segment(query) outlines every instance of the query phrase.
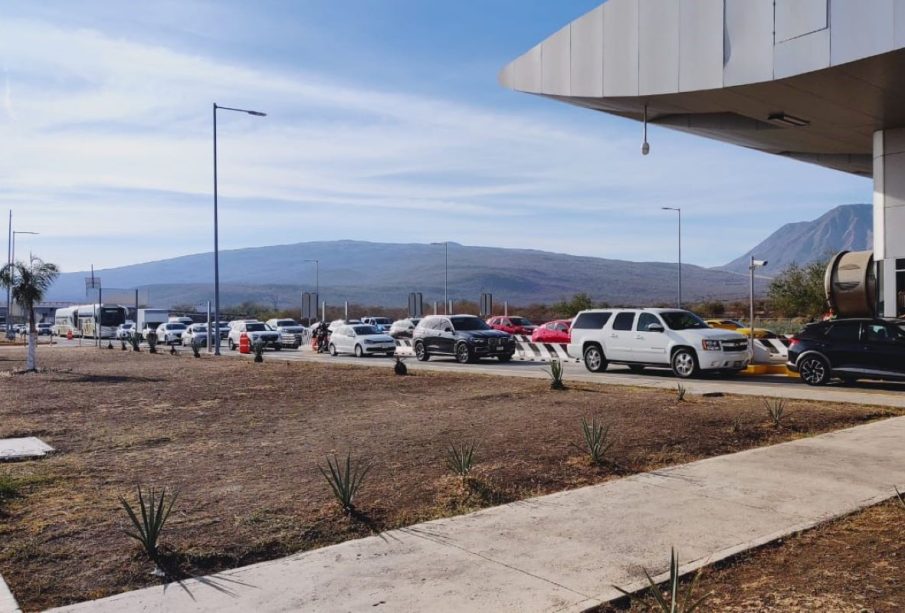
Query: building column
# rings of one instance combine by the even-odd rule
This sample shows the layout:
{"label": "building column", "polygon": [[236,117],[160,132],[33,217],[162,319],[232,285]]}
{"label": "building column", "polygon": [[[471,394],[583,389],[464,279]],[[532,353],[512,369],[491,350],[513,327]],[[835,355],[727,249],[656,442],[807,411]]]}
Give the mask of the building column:
{"label": "building column", "polygon": [[875,131],[873,142],[873,168],[874,190],[873,196],[874,216],[874,256],[877,268],[877,280],[879,296],[878,311],[881,316],[894,317],[905,313],[905,128]]}

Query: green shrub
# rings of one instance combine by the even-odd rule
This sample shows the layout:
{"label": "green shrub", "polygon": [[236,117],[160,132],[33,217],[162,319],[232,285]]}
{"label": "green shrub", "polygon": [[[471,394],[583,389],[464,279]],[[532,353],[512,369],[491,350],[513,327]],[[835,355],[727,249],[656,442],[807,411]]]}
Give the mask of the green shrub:
{"label": "green shrub", "polygon": [[127,514],[132,524],[133,530],[124,530],[125,534],[139,541],[149,558],[158,566],[160,561],[159,539],[168,518],[176,501],[177,496],[174,492],[170,497],[167,505],[167,492],[165,488],[158,493],[155,489],[149,488],[146,493],[140,485],[137,488],[139,517],[134,508],[124,496],[120,496],[119,500]]}
{"label": "green shrub", "polygon": [[604,463],[606,454],[613,444],[609,437],[610,426],[599,425],[595,416],[590,422],[585,418],[582,419],[582,430],[584,446],[574,445],[577,449],[587,453],[592,464],[599,465]]}
{"label": "green shrub", "polygon": [[763,403],[774,426],[778,428],[781,427],[783,418],[785,414],[785,408],[786,400],[782,398],[777,398],[773,399],[767,398],[763,398]]}
{"label": "green shrub", "polygon": [[351,514],[355,511],[354,500],[367,475],[371,468],[371,464],[361,461],[353,462],[349,452],[345,460],[345,466],[341,468],[339,459],[334,455],[332,459],[327,457],[328,471],[319,466],[320,472],[328,483],[334,496],[344,512]]}
{"label": "green shrub", "polygon": [[6,502],[20,496],[19,482],[10,476],[6,475],[0,475],[0,507]]}
{"label": "green shrub", "polygon": [[258,339],[253,343],[252,347],[254,354],[254,362],[259,363],[264,362],[263,358],[264,350],[266,345],[263,340]]}
{"label": "green shrub", "polygon": [[549,365],[547,372],[551,379],[550,388],[553,390],[565,390],[566,388],[563,381],[564,373],[564,367],[561,361],[557,360],[552,360]]}
{"label": "green shrub", "polygon": [[474,456],[477,445],[475,441],[461,443],[458,447],[455,443],[450,445],[447,454],[447,466],[452,473],[460,477],[463,481],[467,479],[475,464],[475,458]]}
{"label": "green shrub", "polygon": [[[693,579],[686,589],[684,594],[680,594],[679,585],[680,580],[678,556],[672,547],[670,557],[669,578],[665,584],[666,590],[665,596],[658,584],[654,582],[647,569],[642,569],[649,584],[645,592],[654,599],[656,604],[654,608],[664,613],[692,613],[700,608],[705,601],[711,596],[713,592],[709,592],[695,601],[694,592],[702,570],[698,570]],[[612,586],[630,599],[638,599],[639,597],[624,590],[617,586]]]}

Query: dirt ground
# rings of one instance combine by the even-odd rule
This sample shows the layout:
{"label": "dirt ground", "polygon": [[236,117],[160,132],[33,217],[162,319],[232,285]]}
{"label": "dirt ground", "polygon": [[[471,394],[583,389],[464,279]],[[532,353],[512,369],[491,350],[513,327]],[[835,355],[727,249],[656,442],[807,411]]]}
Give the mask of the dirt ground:
{"label": "dirt ground", "polygon": [[[41,461],[0,464],[0,477],[14,482],[20,494],[0,505],[0,570],[23,607],[30,610],[95,598],[152,584],[151,565],[123,531],[127,521],[116,497],[133,497],[136,483],[177,489],[180,495],[162,541],[186,574],[203,574],[277,557],[416,522],[598,482],[636,472],[830,431],[901,413],[892,409],[789,401],[783,428],[772,427],[760,398],[691,398],[678,403],[672,391],[576,384],[564,392],[550,391],[544,381],[433,373],[397,378],[391,370],[282,361],[271,353],[265,363],[108,350],[42,347],[38,357],[43,373],[0,375],[0,437],[39,436],[59,452]],[[319,470],[328,455],[349,453],[374,464],[357,503],[365,517],[352,519],[339,511]],[[593,467],[574,445],[581,442],[581,418],[593,416],[609,425],[614,442],[607,465]],[[476,479],[465,489],[444,464],[449,443],[478,441]],[[0,371],[22,368],[23,348],[0,348]]]}
{"label": "dirt ground", "polygon": [[[697,595],[713,594],[705,602],[704,611],[739,612],[806,612],[817,611],[846,613],[879,612],[897,613],[905,609],[905,540],[902,536],[902,526],[905,521],[905,506],[895,500],[824,525],[704,570],[695,589]],[[622,603],[601,608],[600,613],[644,610],[650,599],[633,604]],[[668,551],[664,557],[664,566],[668,560]],[[687,589],[687,579],[682,588]]]}

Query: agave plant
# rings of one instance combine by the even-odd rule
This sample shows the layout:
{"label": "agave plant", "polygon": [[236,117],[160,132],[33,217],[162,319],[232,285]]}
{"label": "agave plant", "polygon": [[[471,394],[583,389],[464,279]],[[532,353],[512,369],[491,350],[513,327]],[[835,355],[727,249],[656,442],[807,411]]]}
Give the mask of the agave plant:
{"label": "agave plant", "polygon": [[[665,613],[692,613],[700,608],[711,595],[712,591],[695,600],[694,593],[702,569],[699,569],[683,594],[679,593],[680,582],[679,565],[678,557],[674,548],[671,548],[669,578],[665,584],[666,590],[665,596],[658,583],[654,582],[647,569],[642,569],[649,584],[645,592],[653,598],[656,604],[654,608]],[[612,586],[630,599],[637,599],[639,597],[617,586]]]}
{"label": "agave plant", "polygon": [[547,372],[551,379],[550,388],[553,390],[565,390],[566,388],[563,381],[564,369],[562,362],[558,360],[552,360],[549,365]]}
{"label": "agave plant", "polygon": [[607,453],[613,444],[609,437],[610,426],[599,424],[596,417],[593,417],[590,422],[585,418],[582,419],[582,430],[584,446],[574,445],[577,449],[587,453],[592,464],[598,465],[603,464]]}
{"label": "agave plant", "polygon": [[762,398],[763,402],[773,425],[778,428],[782,426],[781,422],[785,414],[785,408],[786,400],[782,398],[777,398],[773,399],[767,398]]}
{"label": "agave plant", "polygon": [[254,342],[252,347],[255,355],[254,362],[259,363],[264,361],[263,357],[265,346],[265,342],[259,339]]}
{"label": "agave plant", "polygon": [[334,496],[344,512],[350,514],[355,512],[354,500],[367,475],[371,468],[371,464],[361,461],[352,462],[351,453],[348,453],[342,468],[338,457],[334,455],[332,459],[328,456],[327,460],[328,470],[319,467],[320,472],[328,483]]}
{"label": "agave plant", "polygon": [[474,440],[469,442],[464,442],[458,445],[451,444],[448,449],[446,462],[447,466],[452,473],[458,476],[464,481],[468,478],[475,464],[475,452],[477,445]]}
{"label": "agave plant", "polygon": [[123,351],[127,351],[127,345],[125,337],[120,339],[121,345],[121,350]]}
{"label": "agave plant", "polygon": [[140,335],[136,332],[132,332],[128,337],[130,343],[134,352],[141,352],[140,345],[141,339]]}
{"label": "agave plant", "polygon": [[159,493],[151,487],[146,492],[139,484],[137,488],[139,517],[134,508],[124,496],[120,496],[119,500],[127,514],[132,524],[133,530],[124,530],[125,534],[139,541],[149,558],[158,566],[160,561],[159,539],[168,518],[177,499],[177,494],[170,495],[168,500],[166,488],[161,489]]}
{"label": "agave plant", "polygon": [[195,358],[201,358],[200,350],[203,345],[202,341],[194,337],[191,344],[192,351]]}
{"label": "agave plant", "polygon": [[687,391],[687,389],[682,383],[678,383],[676,393],[676,402],[684,402]]}
{"label": "agave plant", "polygon": [[147,340],[149,347],[149,353],[157,353],[156,347],[158,343],[158,339],[157,335],[155,331],[152,330],[147,333]]}

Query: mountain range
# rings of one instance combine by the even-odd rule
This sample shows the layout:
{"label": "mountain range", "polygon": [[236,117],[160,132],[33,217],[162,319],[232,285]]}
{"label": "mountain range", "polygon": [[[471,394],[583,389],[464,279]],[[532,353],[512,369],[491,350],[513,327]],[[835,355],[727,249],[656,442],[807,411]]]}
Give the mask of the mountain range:
{"label": "mountain range", "polygon": [[[220,251],[221,306],[251,301],[277,307],[299,306],[300,291],[313,291],[318,283],[322,299],[333,305],[349,302],[377,306],[405,306],[409,291],[422,292],[426,304],[443,300],[446,273],[444,245],[373,243],[347,240],[314,242]],[[676,263],[639,262],[579,256],[535,250],[469,246],[448,243],[448,283],[450,299],[476,301],[482,291],[491,292],[497,304],[505,300],[518,305],[555,302],[585,291],[595,300],[614,304],[670,304],[676,300]],[[871,244],[871,205],[843,205],[813,221],[785,225],[745,255],[724,266],[712,269],[683,263],[683,297],[685,301],[742,299],[748,295],[747,256],[770,260],[769,269],[775,274],[794,261],[803,264],[841,249],[860,249]],[[131,304],[129,288],[140,288],[141,301],[164,308],[177,304],[202,304],[212,298],[213,254],[205,253],[96,271],[106,289],[104,299]],[[85,300],[84,271],[63,274],[47,294],[49,300]],[[758,279],[758,290],[762,292],[767,280]]]}

